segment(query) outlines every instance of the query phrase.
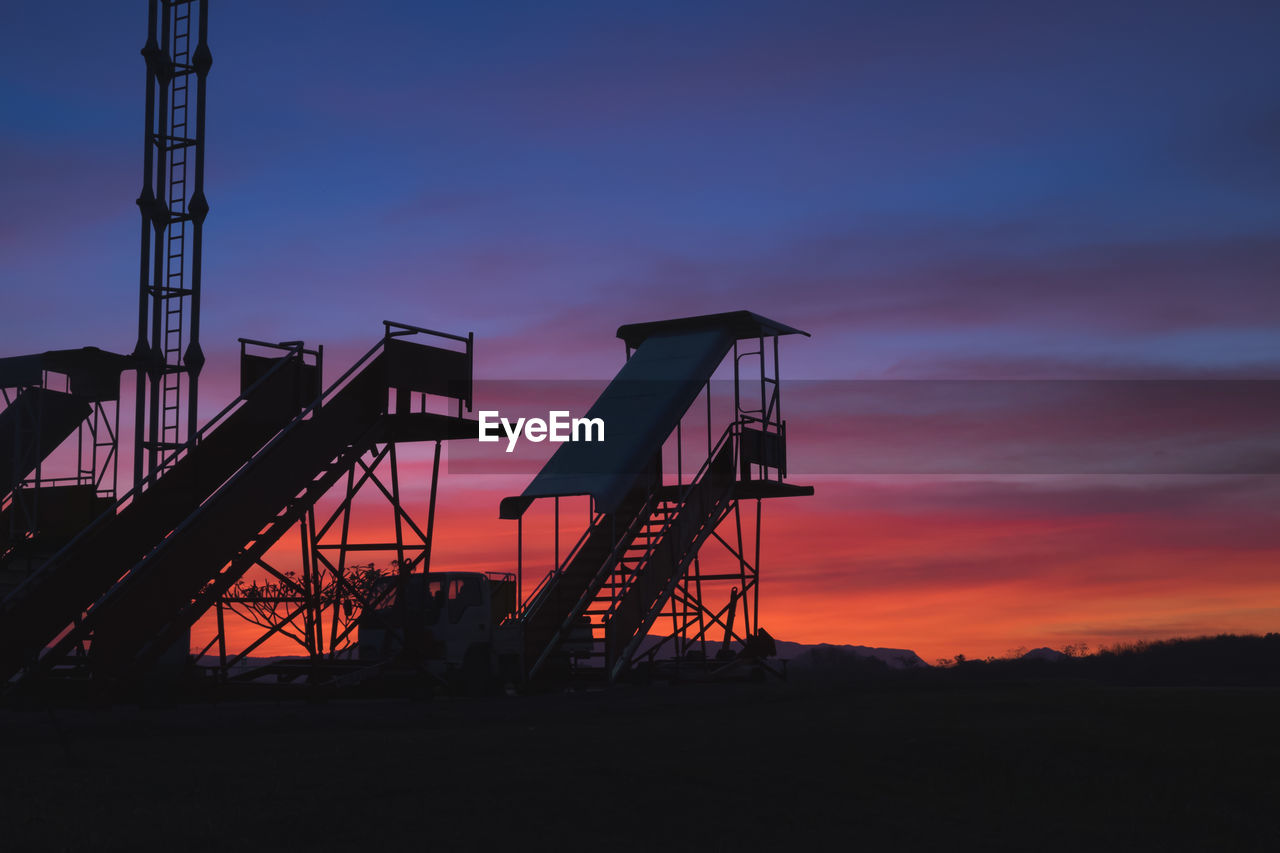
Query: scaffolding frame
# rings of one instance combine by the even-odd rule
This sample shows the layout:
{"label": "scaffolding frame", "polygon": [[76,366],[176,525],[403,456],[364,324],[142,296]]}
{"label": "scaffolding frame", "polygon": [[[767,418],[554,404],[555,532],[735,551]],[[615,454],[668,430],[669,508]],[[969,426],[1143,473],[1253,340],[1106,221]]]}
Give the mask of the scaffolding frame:
{"label": "scaffolding frame", "polygon": [[148,37],[141,52],[146,62],[146,126],[144,139],[143,184],[137,202],[141,215],[141,238],[137,342],[133,355],[138,359],[135,416],[134,483],[141,483],[149,473],[166,470],[176,451],[193,440],[198,424],[198,379],[205,360],[199,339],[203,224],[209,208],[203,189],[206,79],[213,60],[206,38],[208,10],[205,0],[149,0]]}
{"label": "scaffolding frame", "polygon": [[[257,677],[262,668],[237,672],[253,653],[274,637],[287,637],[306,659],[305,665],[284,670],[288,678],[304,674],[318,681],[354,665],[355,633],[361,613],[372,612],[411,572],[430,570],[443,442],[443,438],[433,438],[432,465],[425,519],[421,524],[404,500],[397,444],[415,439],[390,435],[357,457],[340,484],[311,504],[296,525],[299,572],[281,570],[261,556],[253,564],[269,578],[265,585],[237,583],[218,597],[214,605],[215,633],[195,655],[198,662],[216,651],[216,665],[201,664],[222,680]],[[474,350],[474,334],[462,336],[390,321],[384,323],[384,345],[392,340],[422,334],[464,344],[461,353],[470,365]],[[390,535],[374,539],[362,538],[353,527],[356,503],[362,496],[371,497],[386,515],[378,530],[390,530]],[[428,413],[434,394],[424,391],[398,392],[390,402],[396,413]],[[229,617],[258,626],[262,631],[233,651],[228,628]],[[383,569],[373,562],[352,565],[350,561],[354,554],[385,554],[391,558]],[[472,404],[469,388],[465,397],[456,398],[455,416],[460,419]],[[336,504],[320,511],[319,506],[340,488]],[[265,342],[242,340],[242,344],[274,346]],[[393,627],[388,631],[403,640]]]}

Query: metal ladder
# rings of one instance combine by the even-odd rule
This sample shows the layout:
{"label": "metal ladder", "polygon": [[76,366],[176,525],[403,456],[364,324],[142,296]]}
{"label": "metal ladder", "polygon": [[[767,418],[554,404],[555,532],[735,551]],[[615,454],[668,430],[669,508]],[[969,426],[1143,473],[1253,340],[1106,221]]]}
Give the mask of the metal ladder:
{"label": "metal ladder", "polygon": [[186,287],[187,160],[188,86],[192,71],[190,59],[190,2],[178,2],[165,12],[172,15],[170,35],[173,76],[169,96],[169,125],[167,137],[161,141],[167,158],[167,195],[170,217],[165,246],[166,261],[162,294],[164,307],[163,352],[165,371],[162,381],[159,438],[162,457],[166,457],[180,445],[180,427],[182,395],[182,373],[174,369],[180,365],[183,352],[183,322],[186,311],[184,301],[190,292]]}

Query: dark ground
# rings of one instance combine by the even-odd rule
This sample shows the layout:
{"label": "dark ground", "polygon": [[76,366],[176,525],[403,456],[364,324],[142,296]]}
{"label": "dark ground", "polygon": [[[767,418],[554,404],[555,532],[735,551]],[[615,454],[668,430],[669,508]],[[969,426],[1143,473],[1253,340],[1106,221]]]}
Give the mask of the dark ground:
{"label": "dark ground", "polygon": [[891,683],[859,686],[816,683],[665,685],[516,697],[176,705],[164,708],[0,710],[5,741],[0,799],[4,850],[259,850],[696,849],[1279,850],[1280,689],[1122,687],[1060,679],[1000,684]]}

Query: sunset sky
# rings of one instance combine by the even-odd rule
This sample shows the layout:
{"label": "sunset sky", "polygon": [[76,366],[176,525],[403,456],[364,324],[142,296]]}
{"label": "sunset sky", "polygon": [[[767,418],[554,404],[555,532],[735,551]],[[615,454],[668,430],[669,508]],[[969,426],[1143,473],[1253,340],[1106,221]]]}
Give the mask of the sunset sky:
{"label": "sunset sky", "polygon": [[[910,648],[925,658],[998,655],[1019,647],[1280,629],[1280,397],[1280,296],[1280,6],[1264,3],[649,3],[211,3],[207,149],[202,411],[212,415],[235,396],[237,336],[325,344],[331,379],[378,338],[384,318],[476,336],[477,377],[487,380],[578,380],[601,387],[622,362],[621,323],[746,308],[812,333],[782,341],[796,481],[816,485],[815,497],[766,505],[761,622],[776,638]],[[7,4],[0,22],[0,356],[91,345],[128,353],[135,336],[146,3]],[[514,525],[497,518],[497,498],[522,489],[522,479],[453,471],[443,484],[437,568],[498,567],[514,559]]]}

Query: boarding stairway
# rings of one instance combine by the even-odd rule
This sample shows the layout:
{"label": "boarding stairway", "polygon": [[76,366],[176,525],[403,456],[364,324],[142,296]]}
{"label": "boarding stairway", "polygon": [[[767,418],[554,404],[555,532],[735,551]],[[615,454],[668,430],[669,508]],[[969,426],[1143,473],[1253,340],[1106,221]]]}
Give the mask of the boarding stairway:
{"label": "boarding stairway", "polygon": [[703,544],[732,508],[737,481],[735,471],[741,424],[735,423],[726,431],[710,457],[690,483],[680,486],[653,485],[640,499],[633,497],[629,507],[612,516],[597,514],[594,523],[564,563],[564,568],[547,576],[542,587],[533,594],[524,619],[526,650],[530,677],[534,677],[556,657],[560,647],[574,639],[585,619],[590,621],[592,647],[574,653],[580,669],[600,669],[599,662],[603,657],[603,674],[614,680],[623,672]]}
{"label": "boarding stairway", "polygon": [[[777,397],[777,336],[803,332],[744,311],[622,326],[617,334],[627,346],[628,360],[585,415],[605,423],[604,443],[568,443],[560,446],[521,495],[502,500],[499,516],[519,520],[536,499],[586,495],[591,498],[591,523],[567,556],[544,577],[521,608],[526,676],[595,673],[614,681],[628,668],[650,629],[688,573],[700,548],[740,500],[813,494],[811,487],[784,484],[786,431]],[[707,400],[707,433],[721,435],[691,480],[681,469],[678,434],[684,417],[704,394]],[[712,427],[710,379],[724,362],[733,365],[733,417]],[[663,484],[663,448],[674,436],[677,443],[675,483]],[[743,386],[739,372],[745,358],[760,363],[759,383]],[[773,346],[766,370],[766,340]]]}
{"label": "boarding stairway", "polygon": [[[42,597],[29,593],[0,610],[1,678],[29,661],[42,644],[53,643],[35,669],[48,669],[82,643],[88,646],[91,669],[97,677],[136,678],[146,672],[174,643],[183,641],[190,626],[376,443],[475,437],[475,422],[462,418],[462,404],[471,405],[471,339],[390,323],[384,338],[323,393],[299,396],[295,372],[276,367],[246,392],[236,413],[257,402],[269,411],[232,425],[232,414],[126,508],[102,525],[105,530],[51,562],[38,589],[53,590]],[[121,522],[135,505],[158,503],[151,497],[189,469],[202,475],[198,488],[186,489],[178,506],[165,505],[163,518]],[[411,410],[414,393],[442,395],[458,402],[457,416],[431,412]],[[405,336],[422,333],[466,341],[465,353],[408,341]],[[54,586],[64,577],[93,576],[75,586],[75,595],[58,595]],[[221,436],[226,446],[208,449]],[[32,601],[43,605],[32,615]]]}
{"label": "boarding stairway", "polygon": [[37,514],[43,503],[46,540],[65,532],[54,528],[57,522],[67,519],[88,520],[85,515],[100,510],[93,485],[60,484],[37,490],[24,482],[37,471],[48,456],[75,433],[92,411],[91,405],[79,396],[38,386],[27,386],[19,389],[10,403],[0,414],[0,597],[16,585],[26,573],[23,569],[37,533]]}
{"label": "boarding stairway", "polygon": [[[116,450],[114,425],[107,412],[118,401],[120,372],[131,367],[133,360],[89,346],[74,350],[58,350],[30,355],[0,358],[0,387],[4,388],[5,407],[0,413],[0,600],[37,568],[115,501],[113,466]],[[51,387],[50,383],[62,383],[63,389]]]}
{"label": "boarding stairway", "polygon": [[75,395],[38,386],[20,388],[12,401],[0,414],[0,497],[7,499],[47,456],[72,435],[91,412],[89,403]]}
{"label": "boarding stairway", "polygon": [[35,662],[44,646],[80,622],[85,611],[163,541],[223,483],[241,467],[244,459],[264,444],[295,417],[306,398],[308,380],[315,380],[314,368],[304,364],[300,351],[278,359],[273,366],[200,432],[191,446],[177,455],[165,476],[146,480],[76,536],[0,602],[0,682],[7,680],[21,667]]}
{"label": "boarding stairway", "polygon": [[678,582],[684,575],[703,544],[733,507],[736,482],[735,473],[737,423],[726,432],[719,446],[689,486],[659,490],[645,526],[609,576],[592,606],[607,607],[602,614],[606,665],[611,679],[619,676],[658,617]]}
{"label": "boarding stairway", "polygon": [[[532,595],[521,617],[525,658],[530,677],[543,670],[584,619],[598,614],[588,612],[587,607],[609,580],[610,572],[650,528],[652,503],[646,500],[640,507],[634,499],[614,514],[594,513],[591,524],[562,564],[545,578]],[[579,656],[590,656],[592,652],[586,651]]]}

